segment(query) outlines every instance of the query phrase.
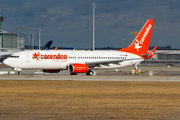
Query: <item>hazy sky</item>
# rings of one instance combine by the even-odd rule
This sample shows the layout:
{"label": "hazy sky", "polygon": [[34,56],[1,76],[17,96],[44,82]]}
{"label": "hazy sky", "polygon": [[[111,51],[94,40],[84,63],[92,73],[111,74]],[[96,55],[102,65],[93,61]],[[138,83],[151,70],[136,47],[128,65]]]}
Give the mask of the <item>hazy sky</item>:
{"label": "hazy sky", "polygon": [[[22,27],[24,28],[23,33],[28,34],[28,28],[35,28],[35,46],[36,44],[36,37],[38,34],[39,28],[43,28],[42,35],[42,45],[44,45],[47,41],[52,40],[54,41],[52,45],[53,46],[63,47],[88,48],[92,47],[92,4],[95,3],[96,4],[95,33],[95,46],[98,47],[114,46],[115,47],[125,47],[129,45],[133,40],[135,36],[130,35],[131,31],[139,31],[148,19],[154,19],[154,27],[152,33],[151,41],[150,45],[153,46],[157,45],[160,46],[165,46],[169,45],[176,48],[180,48],[180,0],[1,0],[0,5],[0,15],[4,15],[4,19],[2,29],[9,32],[16,32],[16,26]],[[28,40],[28,37],[26,37],[26,45]]]}

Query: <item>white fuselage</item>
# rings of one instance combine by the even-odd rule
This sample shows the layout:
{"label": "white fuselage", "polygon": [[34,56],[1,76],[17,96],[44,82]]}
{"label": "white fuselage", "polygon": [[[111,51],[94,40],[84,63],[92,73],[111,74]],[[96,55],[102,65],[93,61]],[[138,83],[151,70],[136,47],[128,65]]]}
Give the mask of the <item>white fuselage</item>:
{"label": "white fuselage", "polygon": [[[95,64],[100,64],[97,66],[92,67],[95,68],[115,68],[127,66],[138,63],[142,61],[144,59],[137,55],[129,53],[117,51],[87,51],[67,50],[56,50],[58,51],[52,50],[47,51],[43,50],[39,50],[41,51],[25,51],[13,54],[13,55],[5,60],[4,59],[4,64],[5,64],[13,68],[24,69],[54,69],[67,70],[68,68],[67,66],[70,64],[75,63],[79,63],[86,64],[95,62]],[[121,62],[117,62],[118,64],[113,63],[109,62],[108,64],[104,64],[101,62],[112,61],[116,61],[116,60]]]}

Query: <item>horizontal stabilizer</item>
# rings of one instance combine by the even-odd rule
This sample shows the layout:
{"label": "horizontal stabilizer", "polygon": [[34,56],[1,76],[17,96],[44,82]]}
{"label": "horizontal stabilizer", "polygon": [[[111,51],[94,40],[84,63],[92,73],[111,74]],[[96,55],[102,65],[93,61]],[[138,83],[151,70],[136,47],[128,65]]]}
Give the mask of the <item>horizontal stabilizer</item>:
{"label": "horizontal stabilizer", "polygon": [[152,58],[157,48],[157,46],[155,46],[155,47],[149,55],[149,56],[144,59],[147,59]]}

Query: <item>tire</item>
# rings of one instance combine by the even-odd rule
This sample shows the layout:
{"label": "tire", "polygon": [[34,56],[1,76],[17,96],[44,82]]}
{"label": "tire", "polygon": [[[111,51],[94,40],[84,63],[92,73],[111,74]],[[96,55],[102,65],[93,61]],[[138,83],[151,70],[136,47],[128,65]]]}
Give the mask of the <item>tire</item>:
{"label": "tire", "polygon": [[19,70],[18,75],[22,75],[22,72],[20,71]]}
{"label": "tire", "polygon": [[89,70],[88,72],[87,70],[86,75],[90,75]]}
{"label": "tire", "polygon": [[93,76],[93,74],[94,74],[92,70],[91,72],[90,70],[89,75]]}
{"label": "tire", "polygon": [[90,70],[86,72],[86,75],[89,75],[93,76],[93,74],[94,74],[92,70]]}
{"label": "tire", "polygon": [[77,73],[70,73],[70,75],[77,75]]}

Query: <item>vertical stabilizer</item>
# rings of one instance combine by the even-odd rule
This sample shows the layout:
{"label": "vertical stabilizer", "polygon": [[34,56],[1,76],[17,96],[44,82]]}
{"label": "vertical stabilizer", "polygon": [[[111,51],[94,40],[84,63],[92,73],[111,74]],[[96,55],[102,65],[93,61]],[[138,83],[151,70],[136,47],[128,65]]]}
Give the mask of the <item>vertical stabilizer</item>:
{"label": "vertical stabilizer", "polygon": [[120,49],[117,51],[127,52],[139,55],[148,53],[148,51],[150,40],[153,27],[154,21],[154,19],[151,19],[147,20],[147,21],[139,33],[134,40],[131,45],[125,48]]}
{"label": "vertical stabilizer", "polygon": [[42,46],[44,47],[40,49],[43,50],[49,50],[50,47],[53,41],[47,41],[49,42],[45,44],[47,45]]}

